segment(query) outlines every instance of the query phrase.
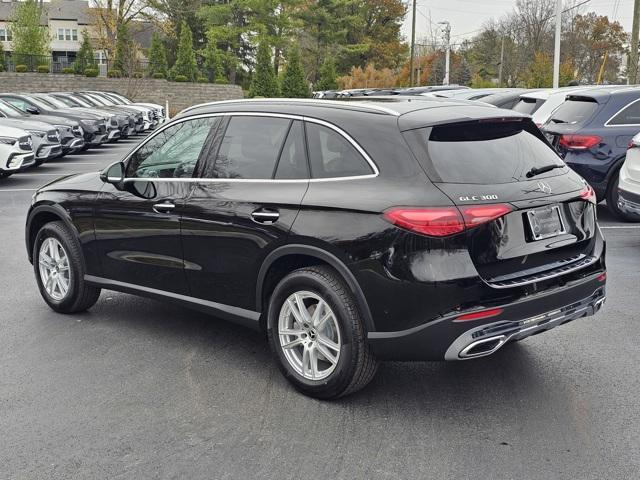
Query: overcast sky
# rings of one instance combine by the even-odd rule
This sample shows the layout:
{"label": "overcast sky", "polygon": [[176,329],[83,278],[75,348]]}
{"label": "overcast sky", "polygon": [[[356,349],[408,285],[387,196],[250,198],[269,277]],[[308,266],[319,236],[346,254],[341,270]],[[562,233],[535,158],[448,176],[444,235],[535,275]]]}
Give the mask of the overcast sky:
{"label": "overcast sky", "polygon": [[[416,42],[425,37],[429,32],[430,18],[432,27],[440,21],[447,20],[451,25],[452,42],[458,42],[465,38],[472,37],[477,29],[481,28],[483,23],[493,17],[498,18],[507,12],[511,11],[515,5],[516,0],[417,0],[416,31]],[[631,31],[633,6],[634,0],[592,0],[580,9],[581,12],[594,11],[600,15],[606,15],[611,19],[619,20],[627,32]],[[410,41],[411,23],[411,8],[412,0],[404,0],[409,5],[408,14],[402,29],[406,39]]]}

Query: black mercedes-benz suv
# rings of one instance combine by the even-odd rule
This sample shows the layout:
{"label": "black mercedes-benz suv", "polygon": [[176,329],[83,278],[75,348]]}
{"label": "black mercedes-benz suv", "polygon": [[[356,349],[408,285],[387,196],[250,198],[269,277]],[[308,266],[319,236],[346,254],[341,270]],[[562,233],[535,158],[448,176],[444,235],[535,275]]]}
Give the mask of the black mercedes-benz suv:
{"label": "black mercedes-benz suv", "polygon": [[352,103],[321,100],[266,100],[217,102],[190,108],[146,138],[123,159],[103,171],[61,178],[36,191],[26,224],[27,250],[42,297],[56,312],[73,313],[92,307],[103,288],[177,302],[266,332],[281,371],[299,390],[318,398],[335,398],[366,386],[376,371],[377,360],[459,360],[487,356],[506,344],[595,313],[605,301],[605,244],[597,223],[594,192],[577,174],[567,168],[530,119],[515,112],[443,99],[418,102]]}

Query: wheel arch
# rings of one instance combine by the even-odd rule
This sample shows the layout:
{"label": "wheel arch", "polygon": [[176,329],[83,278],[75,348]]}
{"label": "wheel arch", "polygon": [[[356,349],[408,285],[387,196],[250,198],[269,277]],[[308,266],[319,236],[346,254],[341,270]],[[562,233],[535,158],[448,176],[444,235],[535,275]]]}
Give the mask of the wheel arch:
{"label": "wheel arch", "polygon": [[375,327],[368,304],[360,285],[351,271],[337,256],[319,247],[301,244],[293,244],[280,247],[269,253],[263,262],[258,274],[256,286],[256,310],[264,312],[263,321],[266,317],[265,303],[267,299],[266,295],[275,288],[275,284],[270,284],[268,281],[275,268],[285,260],[291,259],[294,267],[287,270],[281,278],[289,272],[301,267],[313,264],[325,264],[335,269],[344,280],[354,296],[362,314],[365,325],[368,331],[375,331]]}
{"label": "wheel arch", "polygon": [[33,264],[33,247],[37,233],[45,224],[57,221],[61,221],[77,236],[79,235],[78,231],[64,208],[59,205],[53,204],[36,205],[30,212],[28,218],[25,231],[25,240],[29,261]]}

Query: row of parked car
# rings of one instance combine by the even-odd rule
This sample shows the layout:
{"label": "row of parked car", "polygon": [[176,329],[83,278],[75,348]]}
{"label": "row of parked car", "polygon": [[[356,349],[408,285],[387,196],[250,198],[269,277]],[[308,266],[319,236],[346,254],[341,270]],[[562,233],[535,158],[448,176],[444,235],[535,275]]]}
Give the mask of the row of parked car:
{"label": "row of parked car", "polygon": [[147,103],[135,103],[123,96],[113,92],[84,91],[80,92],[17,93],[0,93],[0,178],[5,178],[15,173],[40,166],[49,160],[59,158],[145,132],[164,122],[166,117],[164,108],[160,105]]}
{"label": "row of parked car", "polygon": [[555,89],[530,89],[502,88],[474,89],[458,86],[435,86],[406,89],[363,89],[334,92],[316,92],[315,97],[354,101],[374,99],[381,100],[393,95],[394,101],[401,99],[416,101],[438,98],[460,101],[480,102],[530,115],[550,143],[567,165],[580,174],[593,187],[598,201],[605,201],[608,208],[618,218],[627,221],[640,221],[640,134],[640,86],[574,86]]}

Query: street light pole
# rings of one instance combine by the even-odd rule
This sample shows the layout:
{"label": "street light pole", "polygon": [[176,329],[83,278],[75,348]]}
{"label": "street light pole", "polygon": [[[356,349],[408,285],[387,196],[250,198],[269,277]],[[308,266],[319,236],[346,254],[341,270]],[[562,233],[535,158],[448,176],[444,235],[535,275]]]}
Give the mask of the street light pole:
{"label": "street light pole", "polygon": [[443,81],[443,85],[449,85],[450,81],[450,37],[451,27],[448,21],[437,22],[442,25],[445,25],[444,31],[445,49],[446,47],[445,56],[445,73]]}
{"label": "street light pole", "polygon": [[412,13],[412,25],[411,34],[410,57],[410,64],[409,68],[410,72],[410,87],[414,86],[414,63],[415,41],[415,36],[416,14],[416,0],[413,0]]}
{"label": "street light pole", "polygon": [[559,86],[560,53],[561,31],[562,0],[557,0],[556,6],[555,21],[556,19],[555,32],[554,58],[553,67],[553,88],[558,88]]}
{"label": "street light pole", "polygon": [[630,50],[627,69],[628,74],[627,76],[628,80],[627,83],[633,85],[637,83],[638,79],[638,56],[639,40],[640,18],[640,0],[635,0],[634,5],[632,29]]}

